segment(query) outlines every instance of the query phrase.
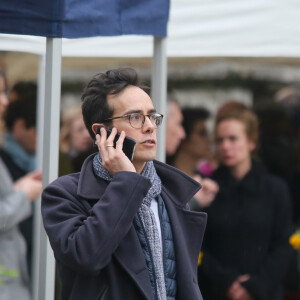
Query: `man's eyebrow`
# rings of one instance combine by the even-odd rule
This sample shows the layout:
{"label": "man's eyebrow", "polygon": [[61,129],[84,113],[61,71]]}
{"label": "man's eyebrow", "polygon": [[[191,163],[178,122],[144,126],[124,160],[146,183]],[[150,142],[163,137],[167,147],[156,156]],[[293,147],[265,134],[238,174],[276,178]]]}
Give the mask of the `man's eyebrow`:
{"label": "man's eyebrow", "polygon": [[[143,113],[142,110],[130,110],[125,113],[123,114],[126,115],[136,113],[141,113],[142,114]],[[150,113],[156,113],[156,109],[154,108],[149,110],[148,111],[147,113],[149,114]]]}

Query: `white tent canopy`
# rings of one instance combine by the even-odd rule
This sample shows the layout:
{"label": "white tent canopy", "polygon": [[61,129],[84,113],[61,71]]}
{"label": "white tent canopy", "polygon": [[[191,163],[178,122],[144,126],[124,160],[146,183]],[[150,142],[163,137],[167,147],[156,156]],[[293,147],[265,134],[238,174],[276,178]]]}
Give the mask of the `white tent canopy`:
{"label": "white tent canopy", "polygon": [[[171,0],[170,19],[168,26],[167,57],[231,56],[238,57],[298,57],[300,53],[300,29],[299,22],[300,1],[294,0],[221,0],[202,1],[196,0]],[[149,36],[132,36],[82,38],[78,39],[63,39],[62,56],[87,57],[151,57],[153,53],[152,42],[153,38]],[[0,50],[29,52],[42,55],[45,51],[45,38],[39,37],[1,34],[0,39]]]}

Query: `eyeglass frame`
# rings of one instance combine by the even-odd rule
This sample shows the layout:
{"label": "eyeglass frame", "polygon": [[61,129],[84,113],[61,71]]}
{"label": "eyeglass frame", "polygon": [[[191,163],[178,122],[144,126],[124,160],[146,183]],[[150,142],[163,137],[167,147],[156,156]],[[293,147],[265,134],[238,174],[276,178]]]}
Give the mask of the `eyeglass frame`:
{"label": "eyeglass frame", "polygon": [[[150,116],[153,115],[158,115],[162,118],[160,119],[163,120],[163,114],[158,113],[154,113],[144,114],[136,112],[134,112],[132,113],[120,116],[109,118],[106,119],[100,122],[104,123],[115,119],[126,118],[128,118],[129,123],[132,128],[138,129],[142,128],[145,122],[147,116],[151,122]],[[144,119],[142,122],[142,123],[141,127],[133,127],[130,120],[131,115],[141,115],[145,118]],[[157,124],[155,128],[159,127],[157,126]]]}

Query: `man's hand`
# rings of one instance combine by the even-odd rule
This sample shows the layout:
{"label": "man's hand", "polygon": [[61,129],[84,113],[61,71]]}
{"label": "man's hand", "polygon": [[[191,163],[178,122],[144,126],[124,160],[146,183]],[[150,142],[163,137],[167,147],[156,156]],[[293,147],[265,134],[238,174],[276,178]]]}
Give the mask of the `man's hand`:
{"label": "man's hand", "polygon": [[14,185],[14,189],[17,191],[19,190],[23,190],[27,195],[30,200],[30,201],[34,201],[41,195],[42,189],[42,172],[40,171],[34,171],[36,172],[31,172],[17,180]]}
{"label": "man's hand", "polygon": [[103,166],[112,175],[120,171],[136,172],[136,170],[132,163],[124,153],[122,149],[123,148],[123,144],[125,137],[125,133],[123,130],[116,144],[116,148],[113,147],[113,142],[117,132],[116,128],[113,128],[111,133],[107,139],[107,133],[105,129],[101,127],[101,137],[98,133],[96,136],[97,143],[100,155],[101,155]]}
{"label": "man's hand", "polygon": [[241,284],[241,283],[246,281],[249,280],[250,276],[247,274],[239,276],[234,282],[233,282],[228,291],[227,296],[230,298],[228,299],[237,300],[254,300],[253,298],[248,292]]}
{"label": "man's hand", "polygon": [[199,175],[195,175],[193,178],[200,183],[201,183],[202,187],[197,193],[194,197],[202,208],[207,207],[211,204],[219,190],[219,188],[218,184],[214,181],[208,178],[203,178]]}

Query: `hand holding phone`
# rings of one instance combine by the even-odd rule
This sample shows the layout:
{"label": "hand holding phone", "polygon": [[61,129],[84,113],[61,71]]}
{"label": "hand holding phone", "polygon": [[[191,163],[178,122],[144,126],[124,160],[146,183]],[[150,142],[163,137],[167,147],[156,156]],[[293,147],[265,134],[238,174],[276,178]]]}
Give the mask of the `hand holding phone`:
{"label": "hand holding phone", "polygon": [[[125,154],[130,160],[131,161],[133,160],[134,152],[136,144],[136,142],[134,139],[127,137],[126,136],[123,143],[123,147],[122,149]],[[97,135],[98,133],[101,137],[101,133],[100,129],[103,128],[105,129],[107,133],[107,136],[108,138],[112,131],[110,129],[100,126],[97,129]],[[117,133],[114,139],[113,144],[114,148],[116,148],[116,143],[118,140],[121,134]]]}

